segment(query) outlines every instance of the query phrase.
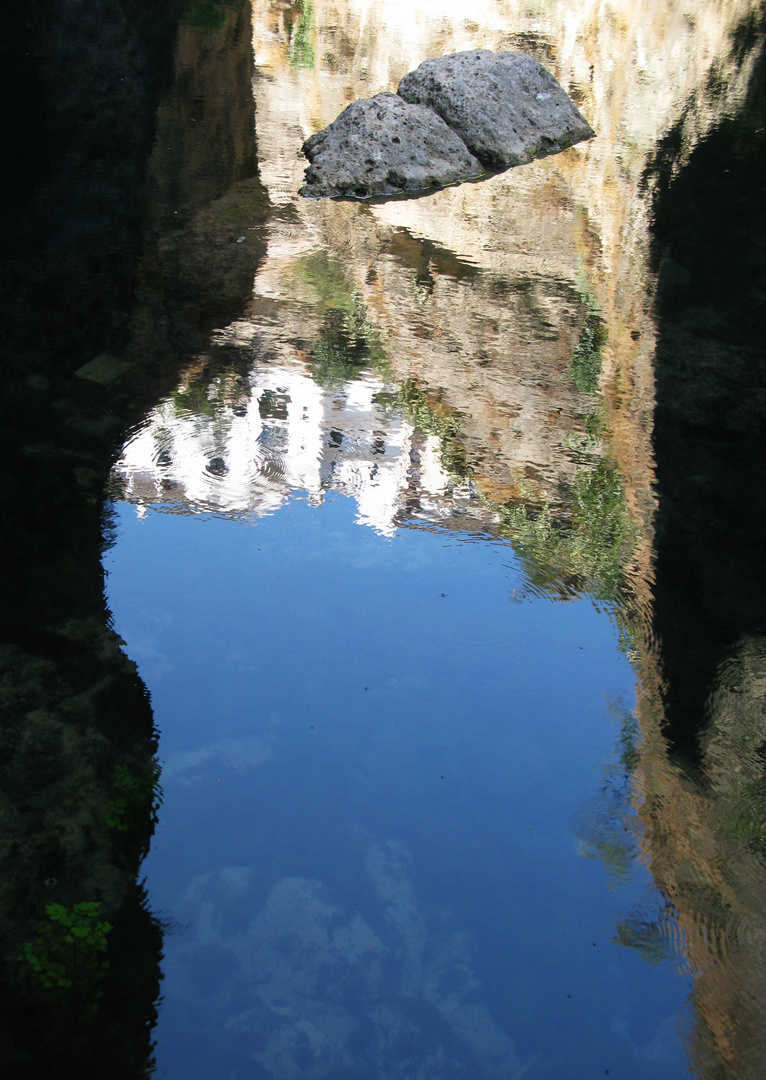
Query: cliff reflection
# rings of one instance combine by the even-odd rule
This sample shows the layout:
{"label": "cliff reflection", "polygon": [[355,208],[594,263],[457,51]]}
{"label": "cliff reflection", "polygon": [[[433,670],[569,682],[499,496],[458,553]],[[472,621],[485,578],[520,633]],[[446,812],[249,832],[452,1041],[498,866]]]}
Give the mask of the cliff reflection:
{"label": "cliff reflection", "polygon": [[[716,124],[703,140],[690,146],[682,123],[660,144],[655,166],[658,178],[651,252],[658,268],[655,445],[658,490],[654,624],[658,640],[656,682],[647,663],[642,723],[646,737],[641,759],[645,820],[650,823],[652,871],[672,907],[695,978],[694,1007],[699,1022],[690,1046],[691,1057],[703,1077],[755,1078],[761,1074],[766,1053],[763,1024],[766,1007],[766,869],[765,648],[766,603],[763,535],[766,494],[763,475],[764,367],[763,245],[766,234],[760,180],[765,165],[763,17],[745,22],[734,42],[755,56],[751,85],[739,109]],[[714,97],[721,89],[712,83],[707,92]]]}

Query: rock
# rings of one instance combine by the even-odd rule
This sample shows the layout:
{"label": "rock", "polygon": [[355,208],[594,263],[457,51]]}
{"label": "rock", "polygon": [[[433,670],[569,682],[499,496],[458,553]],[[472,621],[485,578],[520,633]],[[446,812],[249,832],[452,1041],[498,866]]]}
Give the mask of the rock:
{"label": "rock", "polygon": [[402,79],[397,92],[405,101],[427,107],[437,113],[462,140],[471,152],[488,169],[500,169],[529,162],[535,158],[558,152],[575,143],[593,137],[594,132],[553,76],[532,57],[522,52],[493,52],[477,49],[426,61]]}
{"label": "rock", "polygon": [[482,175],[484,169],[459,138],[435,112],[418,104],[412,104],[391,93],[381,93],[371,98],[359,100],[348,106],[330,126],[312,136],[304,143],[302,150],[311,163],[306,172],[306,183],[299,193],[305,197],[346,196],[361,198],[405,192],[416,192],[449,185]]}

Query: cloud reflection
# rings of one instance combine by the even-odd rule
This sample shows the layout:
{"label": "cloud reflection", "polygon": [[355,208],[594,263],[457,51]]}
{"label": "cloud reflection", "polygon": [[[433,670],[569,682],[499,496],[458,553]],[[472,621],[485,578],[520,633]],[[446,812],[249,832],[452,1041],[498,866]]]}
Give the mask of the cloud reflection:
{"label": "cloud reflection", "polygon": [[270,741],[252,737],[250,738],[225,740],[207,747],[174,755],[163,765],[163,784],[174,782],[186,786],[208,781],[213,771],[220,772],[227,768],[241,775],[266,763],[272,756],[272,746]]}
{"label": "cloud reflection", "polygon": [[[473,965],[471,937],[450,925],[448,913],[423,905],[411,880],[411,855],[396,843],[368,844],[360,892],[368,897],[362,911],[341,900],[321,881],[286,875],[261,899],[259,873],[247,867],[227,867],[197,877],[186,889],[179,905],[179,918],[191,924],[190,935],[167,943],[180,954],[168,968],[171,994],[181,998],[183,1013],[222,1033],[242,1064],[248,1059],[275,1080],[353,1075],[416,1080],[457,1080],[471,1075],[508,1080],[525,1074],[512,1042],[481,998],[479,981]],[[183,1036],[193,1041],[199,1034],[188,1028]]]}

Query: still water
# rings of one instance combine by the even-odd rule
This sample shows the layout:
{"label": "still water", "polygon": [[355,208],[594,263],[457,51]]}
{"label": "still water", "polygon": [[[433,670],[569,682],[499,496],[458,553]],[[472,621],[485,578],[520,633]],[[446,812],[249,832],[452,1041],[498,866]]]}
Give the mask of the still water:
{"label": "still water", "polygon": [[[732,1017],[746,1030],[758,1007],[749,988],[735,1007],[714,972],[723,952],[718,902],[696,905],[704,888],[732,898],[699,797],[668,763],[661,733],[663,677],[651,624],[656,501],[652,435],[658,326],[648,296],[657,283],[649,236],[651,168],[666,134],[677,128],[687,153],[743,101],[752,58],[731,44],[751,9],[746,3],[597,5],[482,3],[431,3],[254,4],[250,26],[224,6],[198,5],[183,25],[152,164],[155,223],[183,219],[157,258],[178,262],[203,299],[217,275],[251,271],[247,289],[186,364],[180,383],[129,433],[112,471],[111,546],[104,559],[112,620],[152,697],[165,802],[142,873],[165,934],[161,1007],[155,1034],[158,1075],[174,1078],[554,1078],[740,1076]],[[598,132],[594,142],[479,183],[375,205],[301,201],[302,142],[354,99],[388,89],[426,57],[474,47],[529,49],[551,68]],[[244,132],[241,149],[232,120],[229,159],[244,161],[251,108],[211,92],[221,68],[249,50],[252,29],[259,179],[236,177],[215,197],[202,137],[230,110]],[[136,342],[158,333],[160,303],[146,296],[135,322]],[[752,897],[759,876],[739,860]]]}
{"label": "still water", "polygon": [[664,905],[640,856],[642,836],[625,759],[630,752],[634,676],[611,622],[585,598],[559,607],[544,599],[522,600],[526,577],[509,544],[478,533],[405,527],[390,537],[359,526],[354,501],[334,494],[319,507],[300,494],[254,528],[232,520],[120,510],[117,544],[108,561],[110,598],[115,620],[150,689],[160,734],[165,800],[145,870],[153,908],[173,922],[166,943],[157,1054],[160,1076],[574,1076],[681,1076],[684,1058],[681,1040],[690,982],[680,955],[655,968],[618,940],[620,920],[656,916]]}

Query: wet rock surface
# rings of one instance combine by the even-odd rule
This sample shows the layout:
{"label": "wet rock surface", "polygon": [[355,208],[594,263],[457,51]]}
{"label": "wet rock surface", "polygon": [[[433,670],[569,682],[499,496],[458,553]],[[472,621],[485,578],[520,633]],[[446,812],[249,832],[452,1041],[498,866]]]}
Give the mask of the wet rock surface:
{"label": "wet rock surface", "polygon": [[435,112],[418,104],[411,104],[391,93],[381,93],[371,98],[359,100],[348,106],[331,125],[309,138],[301,149],[312,164],[306,171],[306,184],[299,194],[309,197],[350,196],[362,198],[445,186],[480,176],[484,170],[478,160],[471,155],[462,141]]}
{"label": "wet rock surface", "polygon": [[383,93],[351,103],[330,126],[310,137],[301,149],[311,163],[299,194],[305,197],[370,197],[424,191],[480,177],[486,169],[505,169],[562,150],[595,134],[553,76],[529,54],[474,50],[426,61],[402,79],[397,94]]}
{"label": "wet rock surface", "polygon": [[472,153],[488,168],[497,169],[527,163],[538,157],[558,152],[580,141],[593,138],[594,132],[556,80],[537,60],[523,52],[492,52],[485,50],[473,50],[426,61],[402,79],[397,92],[406,101],[423,105],[437,113],[462,140]]}

